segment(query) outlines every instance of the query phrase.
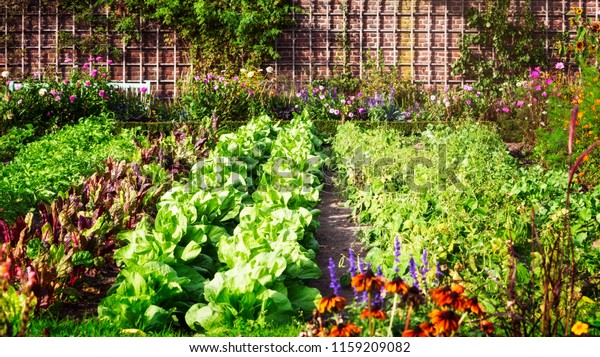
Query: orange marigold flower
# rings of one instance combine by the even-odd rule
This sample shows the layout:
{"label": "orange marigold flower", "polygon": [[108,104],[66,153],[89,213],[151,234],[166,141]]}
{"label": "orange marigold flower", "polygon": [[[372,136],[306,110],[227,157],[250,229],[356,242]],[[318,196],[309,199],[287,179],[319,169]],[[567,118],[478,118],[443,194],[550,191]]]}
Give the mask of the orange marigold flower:
{"label": "orange marigold flower", "polygon": [[379,309],[372,309],[368,308],[363,310],[361,314],[361,318],[367,318],[371,317],[376,318],[382,320],[386,320],[387,316],[385,312]]}
{"label": "orange marigold flower", "polygon": [[492,323],[486,320],[481,322],[481,330],[488,335],[492,334],[494,331],[496,326]]}
{"label": "orange marigold flower", "polygon": [[588,324],[578,321],[572,326],[571,330],[575,335],[579,336],[583,334],[587,334],[589,332],[589,328]]}
{"label": "orange marigold flower", "polygon": [[379,276],[375,276],[371,270],[367,270],[367,272],[359,274],[353,277],[351,283],[352,287],[354,287],[357,292],[366,291],[370,292],[371,291],[379,291],[384,287],[385,283],[385,279]]}
{"label": "orange marigold flower", "polygon": [[454,311],[446,309],[439,310],[435,309],[428,315],[430,317],[436,331],[436,334],[441,336],[448,335],[458,330],[459,315],[457,315]]}
{"label": "orange marigold flower", "polygon": [[409,287],[400,277],[395,277],[392,281],[387,283],[385,286],[385,290],[387,293],[394,294],[404,294],[408,291]]}
{"label": "orange marigold flower", "polygon": [[340,296],[333,295],[329,295],[329,296],[322,298],[318,305],[318,309],[319,313],[331,312],[335,312],[342,311],[346,304],[346,299]]}
{"label": "orange marigold flower", "polygon": [[329,337],[354,337],[359,336],[362,330],[355,325],[351,323],[343,324],[345,323],[340,323],[331,328],[329,332]]}
{"label": "orange marigold flower", "polygon": [[411,330],[405,330],[402,334],[403,337],[428,337],[434,335],[435,331],[434,326],[428,322],[423,322],[418,326]]}

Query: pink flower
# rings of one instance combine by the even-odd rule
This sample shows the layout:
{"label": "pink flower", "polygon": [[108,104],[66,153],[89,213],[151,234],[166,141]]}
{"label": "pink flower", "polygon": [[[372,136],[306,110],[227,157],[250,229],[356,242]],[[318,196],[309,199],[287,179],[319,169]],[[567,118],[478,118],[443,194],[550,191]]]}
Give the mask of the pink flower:
{"label": "pink flower", "polygon": [[94,62],[94,57],[89,56],[91,57],[88,58],[88,62]]}
{"label": "pink flower", "polygon": [[107,74],[106,73],[102,73],[101,76],[102,78],[106,78],[107,76]]}
{"label": "pink flower", "polygon": [[557,63],[556,63],[555,67],[557,70],[561,70],[565,68],[563,67],[565,67],[563,62],[559,62]]}
{"label": "pink flower", "polygon": [[100,97],[104,97],[105,93],[105,91],[101,89],[102,90],[99,90],[98,94]]}
{"label": "pink flower", "polygon": [[519,107],[522,107],[524,105],[524,101],[517,101],[516,105]]}
{"label": "pink flower", "polygon": [[145,87],[143,87],[139,90],[143,93],[146,93],[148,89]]}
{"label": "pink flower", "polygon": [[473,89],[473,87],[468,85],[464,85],[464,90],[468,91],[472,91]]}
{"label": "pink flower", "polygon": [[74,61],[71,59],[65,59],[64,63],[71,63]]}
{"label": "pink flower", "polygon": [[471,105],[471,100],[467,100],[466,103],[467,105]]}
{"label": "pink flower", "polygon": [[360,114],[358,115],[362,115],[366,112],[365,108],[359,108],[358,112]]}
{"label": "pink flower", "polygon": [[233,81],[237,82],[238,80],[239,82],[239,78],[237,76],[233,78]]}
{"label": "pink flower", "polygon": [[358,93],[357,95],[359,98],[363,96],[363,94],[362,93]]}
{"label": "pink flower", "polygon": [[90,64],[86,62],[86,63],[83,64],[83,68],[86,69],[88,69],[90,66]]}
{"label": "pink flower", "polygon": [[537,98],[534,98],[531,100],[535,103],[538,101]]}
{"label": "pink flower", "polygon": [[76,100],[76,96],[75,95],[71,95],[69,98],[70,102],[72,103]]}
{"label": "pink flower", "polygon": [[543,92],[542,95],[543,97],[547,97],[547,93],[545,92]]}
{"label": "pink flower", "polygon": [[71,84],[70,83],[70,81],[68,80],[64,80],[64,84],[67,85]]}
{"label": "pink flower", "polygon": [[98,73],[98,71],[94,69],[90,72],[90,74],[92,77],[96,77]]}
{"label": "pink flower", "polygon": [[98,62],[100,62],[104,59],[100,56],[99,56],[94,59]]}
{"label": "pink flower", "polygon": [[50,92],[51,95],[55,96],[57,93],[53,88]]}
{"label": "pink flower", "polygon": [[196,75],[194,78],[195,81],[198,81],[200,78],[200,76]]}
{"label": "pink flower", "polygon": [[319,86],[319,90],[322,91],[325,89],[324,86],[320,85],[322,86]]}
{"label": "pink flower", "polygon": [[109,59],[108,61],[107,59],[107,64],[109,65],[113,63],[113,61]]}
{"label": "pink flower", "polygon": [[336,109],[335,111],[334,109],[334,114],[337,115],[341,114],[340,113],[340,111]]}
{"label": "pink flower", "polygon": [[85,86],[87,87],[91,86],[91,82],[89,81],[85,81]]}
{"label": "pink flower", "polygon": [[507,113],[511,110],[507,107],[503,107],[502,110],[504,113]]}
{"label": "pink flower", "polygon": [[354,113],[350,112],[348,115],[348,117],[353,118],[354,117]]}
{"label": "pink flower", "polygon": [[220,88],[219,85],[215,85],[214,88],[214,90],[218,90]]}
{"label": "pink flower", "polygon": [[550,78],[549,77],[546,81],[546,84],[549,85],[553,83],[553,80]]}
{"label": "pink flower", "polygon": [[61,97],[60,96],[56,96],[55,99],[55,101],[60,101],[61,99]]}
{"label": "pink flower", "polygon": [[325,95],[321,94],[319,95],[319,99],[324,100],[325,99]]}
{"label": "pink flower", "polygon": [[536,91],[540,91],[541,90],[541,86],[539,85],[538,84],[535,88]]}
{"label": "pink flower", "polygon": [[539,78],[539,72],[536,70],[531,70],[530,74],[530,78],[536,79]]}

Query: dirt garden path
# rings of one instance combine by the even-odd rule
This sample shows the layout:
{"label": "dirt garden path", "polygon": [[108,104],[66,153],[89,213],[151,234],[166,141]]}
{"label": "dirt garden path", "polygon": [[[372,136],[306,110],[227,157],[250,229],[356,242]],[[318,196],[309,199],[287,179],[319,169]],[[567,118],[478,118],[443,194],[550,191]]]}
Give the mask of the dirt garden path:
{"label": "dirt garden path", "polygon": [[[359,229],[351,219],[351,208],[342,206],[343,200],[335,188],[332,182],[332,177],[333,173],[330,171],[325,171],[325,184],[321,194],[321,202],[317,207],[321,212],[320,220],[321,224],[320,228],[316,231],[316,238],[320,246],[320,250],[316,257],[316,261],[323,273],[320,279],[313,280],[308,285],[318,289],[323,296],[331,294],[333,290],[330,288],[329,259],[331,256],[336,264],[336,275],[338,279],[347,272],[348,266],[347,260],[349,248],[353,249],[357,255],[363,256],[362,252],[362,248],[356,236]],[[342,288],[341,295],[345,297],[348,301],[352,299],[353,293],[351,288]],[[343,261],[344,267],[339,267],[342,256],[346,258]]]}

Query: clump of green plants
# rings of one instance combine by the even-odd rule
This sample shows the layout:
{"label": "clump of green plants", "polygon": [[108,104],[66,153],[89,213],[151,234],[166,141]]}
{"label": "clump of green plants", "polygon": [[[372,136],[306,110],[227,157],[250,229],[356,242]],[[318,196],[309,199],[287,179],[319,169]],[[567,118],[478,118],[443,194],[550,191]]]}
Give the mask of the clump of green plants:
{"label": "clump of green plants", "polygon": [[[519,0],[495,0],[486,2],[485,6],[481,11],[475,8],[468,9],[466,16],[467,26],[478,31],[473,34],[465,34],[459,45],[461,55],[452,65],[454,74],[459,74],[478,81],[483,87],[494,88],[504,82],[514,82],[516,78],[522,77],[523,68],[532,68],[545,62],[545,56],[543,40],[535,35],[544,31],[536,20],[527,1]],[[482,47],[482,53],[476,52],[477,47]]]}

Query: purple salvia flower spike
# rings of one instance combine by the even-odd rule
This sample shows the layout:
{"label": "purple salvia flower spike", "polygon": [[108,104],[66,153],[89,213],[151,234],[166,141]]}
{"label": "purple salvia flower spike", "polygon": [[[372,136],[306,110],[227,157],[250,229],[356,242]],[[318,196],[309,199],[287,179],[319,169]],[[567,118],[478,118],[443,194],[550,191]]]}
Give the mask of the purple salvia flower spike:
{"label": "purple salvia flower spike", "polygon": [[335,271],[335,265],[334,261],[330,256],[329,261],[329,266],[328,266],[330,274],[331,282],[330,281],[330,286],[333,290],[334,294],[337,296],[339,296],[341,286],[338,280],[337,279]]}
{"label": "purple salvia flower spike", "polygon": [[416,265],[416,263],[412,255],[411,256],[409,262],[409,268],[410,274],[413,279],[414,283],[413,284],[416,288],[420,290],[418,275],[418,271]]}
{"label": "purple salvia flower spike", "polygon": [[395,239],[395,248],[394,252],[395,260],[394,258],[395,267],[394,269],[397,274],[399,271],[399,267],[401,251],[401,245],[399,241],[398,236],[396,236]]}

